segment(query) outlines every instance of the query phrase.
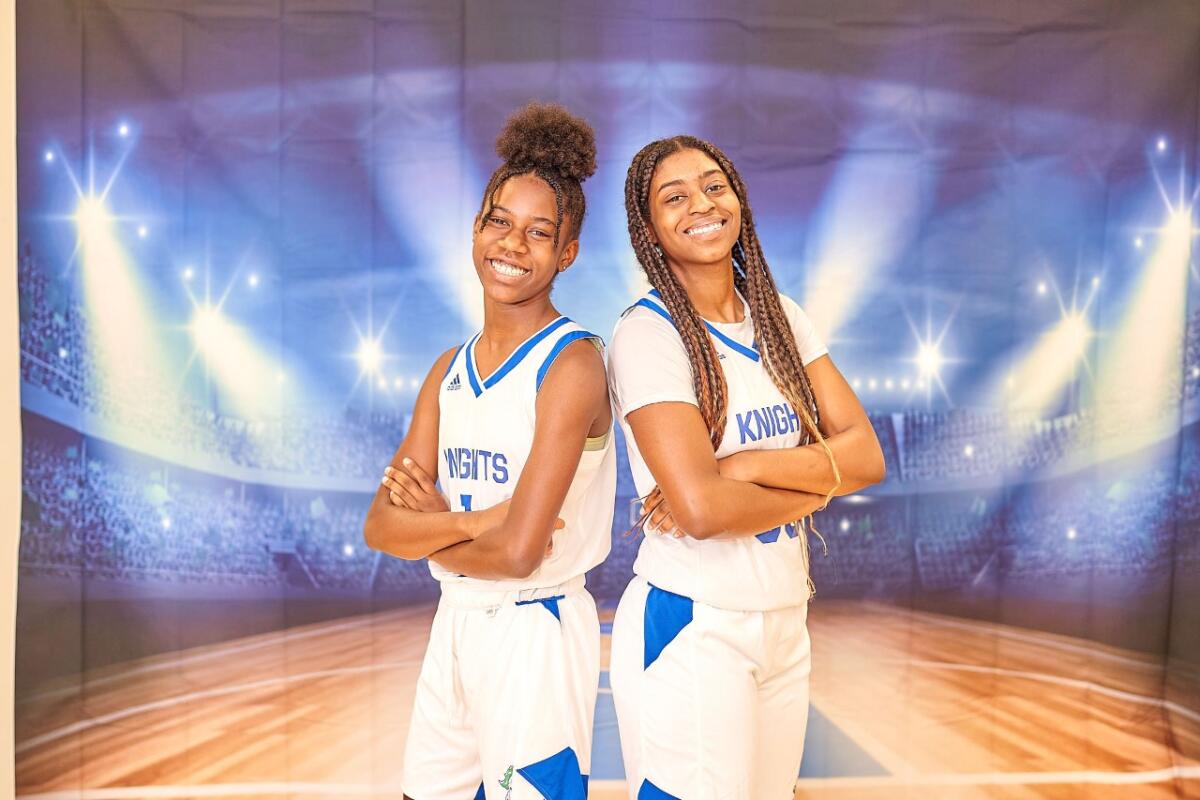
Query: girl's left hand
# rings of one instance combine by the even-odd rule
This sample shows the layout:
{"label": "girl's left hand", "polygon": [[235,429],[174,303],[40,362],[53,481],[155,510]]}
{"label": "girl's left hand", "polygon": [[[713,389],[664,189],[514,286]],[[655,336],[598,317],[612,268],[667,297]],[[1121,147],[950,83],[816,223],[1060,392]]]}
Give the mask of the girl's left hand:
{"label": "girl's left hand", "polygon": [[404,458],[399,468],[387,466],[381,484],[388,490],[390,501],[395,505],[419,512],[443,512],[451,510],[445,498],[438,490],[432,478],[412,459]]}
{"label": "girl's left hand", "polygon": [[687,534],[676,526],[671,510],[657,485],[643,502],[643,515],[647,515],[643,526],[644,530],[648,530],[665,535],[669,534],[677,538],[681,538]]}

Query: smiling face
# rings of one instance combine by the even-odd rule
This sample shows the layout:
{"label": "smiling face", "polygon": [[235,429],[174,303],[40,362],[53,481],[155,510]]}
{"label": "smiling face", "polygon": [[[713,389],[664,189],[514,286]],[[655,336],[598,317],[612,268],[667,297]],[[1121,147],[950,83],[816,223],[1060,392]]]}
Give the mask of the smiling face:
{"label": "smiling face", "polygon": [[518,304],[543,294],[548,294],[554,277],[572,263],[578,251],[578,240],[565,241],[571,229],[570,219],[564,216],[559,242],[555,243],[557,207],[555,193],[545,181],[533,174],[511,177],[497,190],[494,201],[485,218],[476,221],[472,251],[475,268],[487,298],[506,304]]}
{"label": "smiling face", "polygon": [[649,203],[651,237],[663,250],[668,262],[683,268],[693,265],[705,265],[729,261],[741,227],[741,205],[727,177],[715,161],[701,150],[686,149],[663,158],[658,165],[651,181]]}

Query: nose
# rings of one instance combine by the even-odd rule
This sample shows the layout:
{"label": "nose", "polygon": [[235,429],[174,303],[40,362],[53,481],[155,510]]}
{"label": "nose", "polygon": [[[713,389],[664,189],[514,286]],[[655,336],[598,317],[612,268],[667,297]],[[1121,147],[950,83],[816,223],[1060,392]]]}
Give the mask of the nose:
{"label": "nose", "polygon": [[506,251],[513,252],[525,252],[525,236],[513,226],[510,226],[499,242]]}
{"label": "nose", "polygon": [[707,213],[715,208],[715,204],[705,192],[701,191],[690,194],[689,213],[695,215],[701,215]]}

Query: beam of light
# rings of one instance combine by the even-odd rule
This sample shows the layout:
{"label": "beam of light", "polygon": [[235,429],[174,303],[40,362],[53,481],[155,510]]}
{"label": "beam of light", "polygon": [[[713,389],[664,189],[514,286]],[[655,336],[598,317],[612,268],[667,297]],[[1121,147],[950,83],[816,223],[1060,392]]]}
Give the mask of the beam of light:
{"label": "beam of light", "polygon": [[88,347],[92,350],[96,368],[95,382],[98,396],[111,405],[106,418],[128,421],[136,427],[144,412],[159,415],[162,404],[177,400],[154,390],[164,384],[167,362],[159,343],[158,327],[149,310],[148,294],[141,285],[135,266],[117,236],[116,218],[111,215],[102,198],[88,194],[80,196],[73,218],[77,233],[76,253],[89,325]]}
{"label": "beam of light", "polygon": [[[473,180],[461,152],[462,144],[455,136],[434,143],[420,137],[410,141],[403,137],[389,137],[387,141],[375,142],[368,137],[365,141],[374,151],[368,156],[374,162],[374,191],[382,220],[391,231],[410,251],[414,264],[402,267],[404,281],[412,281],[419,263],[421,278],[427,276],[432,289],[446,295],[448,308],[459,309],[471,328],[481,327],[483,319],[482,293],[472,262],[472,221],[479,206],[480,196],[487,174]],[[424,202],[414,202],[413,187],[424,187]],[[451,338],[465,332],[464,328],[449,334]],[[373,305],[374,297],[367,297],[367,302]]]}
{"label": "beam of light", "polygon": [[1086,362],[1087,349],[1094,335],[1084,311],[1065,312],[1060,320],[1028,350],[1005,379],[1005,387],[1008,391],[1007,404],[1010,410],[1019,413],[1027,413],[1037,416],[1048,410],[1060,397],[1062,392],[1076,375],[1079,367]]}
{"label": "beam of light", "polygon": [[[1098,282],[1088,279],[1086,292],[1080,287],[1081,273],[1077,273],[1069,300],[1065,298],[1054,281],[1047,282],[1046,294],[1053,297],[1058,307],[1059,317],[1056,323],[1030,344],[992,371],[991,375],[981,383],[980,401],[986,405],[998,404],[1006,409],[1012,420],[1038,418],[1051,411],[1081,374],[1092,375],[1089,351],[1097,335],[1089,322],[1091,306],[1098,294]],[[1015,450],[1025,446],[1028,436],[1015,432],[1006,440]]]}
{"label": "beam of light", "polygon": [[1196,230],[1190,205],[1169,206],[1168,218],[1150,242],[1152,250],[1130,295],[1131,299],[1098,362],[1096,389],[1097,421],[1099,431],[1121,431],[1120,436],[1103,436],[1097,447],[1105,451],[1098,456],[1108,459],[1145,445],[1178,426],[1178,411],[1183,375],[1180,345],[1185,339],[1187,286]]}
{"label": "beam of light", "polygon": [[202,358],[210,377],[215,379],[222,398],[227,401],[233,414],[248,420],[260,419],[277,414],[282,405],[281,373],[277,362],[262,351],[250,334],[227,318],[219,305],[200,304],[195,306],[188,326],[197,354]]}
{"label": "beam of light", "polygon": [[836,334],[882,284],[879,273],[921,228],[920,223],[922,185],[915,167],[898,163],[894,155],[857,154],[844,157],[829,191],[812,223],[815,253],[804,305],[817,331],[826,342],[834,340]]}

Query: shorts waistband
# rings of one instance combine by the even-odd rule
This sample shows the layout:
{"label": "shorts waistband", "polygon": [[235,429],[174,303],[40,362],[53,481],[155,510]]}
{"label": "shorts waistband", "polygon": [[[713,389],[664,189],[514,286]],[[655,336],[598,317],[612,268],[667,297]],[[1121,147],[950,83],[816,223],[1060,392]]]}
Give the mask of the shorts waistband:
{"label": "shorts waistband", "polygon": [[462,583],[444,582],[441,587],[441,603],[455,608],[482,608],[533,601],[555,597],[568,596],[585,590],[585,576],[580,575],[561,584],[548,587],[513,589],[488,589]]}

